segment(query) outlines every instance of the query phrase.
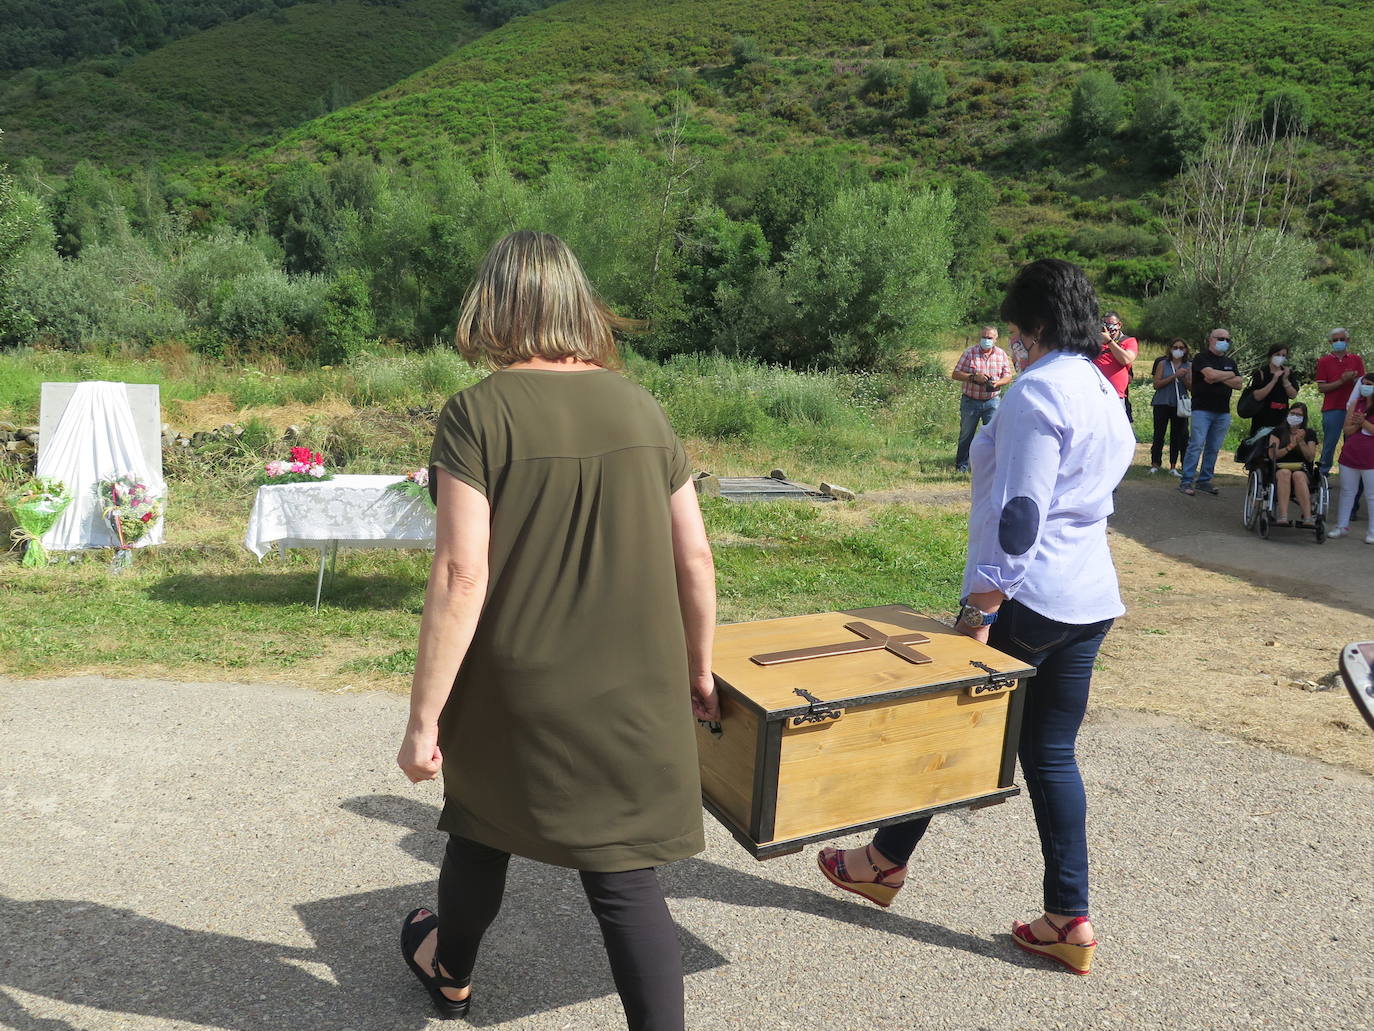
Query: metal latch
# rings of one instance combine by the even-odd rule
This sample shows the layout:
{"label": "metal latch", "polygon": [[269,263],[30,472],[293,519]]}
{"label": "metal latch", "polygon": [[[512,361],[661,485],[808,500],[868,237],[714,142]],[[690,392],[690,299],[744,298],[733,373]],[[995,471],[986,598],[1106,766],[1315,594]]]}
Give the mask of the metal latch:
{"label": "metal latch", "polygon": [[1016,678],[1008,676],[988,665],[977,660],[970,660],[970,665],[985,672],[987,676],[984,682],[968,686],[965,693],[970,697],[987,697],[1003,693],[1015,689],[1017,682]]}
{"label": "metal latch", "polygon": [[788,725],[792,728],[837,721],[843,717],[845,709],[817,698],[803,688],[795,688],[794,693],[808,702],[809,706],[806,713],[789,718]]}

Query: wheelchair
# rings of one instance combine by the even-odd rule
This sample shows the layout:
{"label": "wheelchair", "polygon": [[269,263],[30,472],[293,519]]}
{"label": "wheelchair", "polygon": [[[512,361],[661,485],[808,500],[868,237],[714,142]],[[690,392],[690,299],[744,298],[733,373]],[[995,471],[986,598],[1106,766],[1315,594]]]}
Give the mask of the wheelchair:
{"label": "wheelchair", "polygon": [[[1255,531],[1261,539],[1267,539],[1280,516],[1277,510],[1277,464],[1265,454],[1259,454],[1246,463],[1248,478],[1244,501],[1243,520],[1246,529]],[[1303,470],[1293,470],[1293,476],[1307,476],[1311,500],[1312,522],[1304,523],[1294,520],[1287,528],[1313,531],[1318,544],[1326,540],[1326,519],[1330,497],[1328,479],[1313,466]]]}

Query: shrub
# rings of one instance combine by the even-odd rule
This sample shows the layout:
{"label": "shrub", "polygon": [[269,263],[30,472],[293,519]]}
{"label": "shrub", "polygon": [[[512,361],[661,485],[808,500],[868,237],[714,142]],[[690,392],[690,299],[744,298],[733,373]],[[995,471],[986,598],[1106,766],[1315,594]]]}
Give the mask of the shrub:
{"label": "shrub", "polygon": [[1312,124],[1312,106],[1310,98],[1303,89],[1294,86],[1275,91],[1265,97],[1261,116],[1263,125],[1278,136],[1291,136],[1307,134]]}
{"label": "shrub", "polygon": [[732,63],[735,68],[741,69],[748,65],[761,61],[764,55],[760,46],[754,38],[747,36],[737,36],[732,39],[730,46],[730,54]]}
{"label": "shrub", "polygon": [[913,117],[923,118],[931,111],[942,107],[947,103],[948,93],[947,83],[943,72],[934,67],[927,66],[917,69],[908,88],[908,111]]}
{"label": "shrub", "polygon": [[871,101],[881,101],[901,92],[905,84],[905,74],[901,66],[892,61],[880,60],[869,65],[860,90],[861,96]]}
{"label": "shrub", "polygon": [[1083,143],[1093,143],[1114,136],[1124,116],[1124,104],[1119,86],[1109,72],[1101,70],[1089,70],[1080,78],[1074,90],[1067,126],[1069,137]]}
{"label": "shrub", "polygon": [[325,292],[315,323],[319,344],[317,352],[318,360],[325,364],[334,364],[362,350],[366,340],[376,331],[368,288],[357,271],[347,270],[338,276]]}
{"label": "shrub", "polygon": [[307,335],[313,331],[328,284],[325,280],[312,276],[290,277],[278,270],[272,269],[252,274],[223,286],[216,299],[210,321],[211,327],[240,344],[277,343],[289,335]]}

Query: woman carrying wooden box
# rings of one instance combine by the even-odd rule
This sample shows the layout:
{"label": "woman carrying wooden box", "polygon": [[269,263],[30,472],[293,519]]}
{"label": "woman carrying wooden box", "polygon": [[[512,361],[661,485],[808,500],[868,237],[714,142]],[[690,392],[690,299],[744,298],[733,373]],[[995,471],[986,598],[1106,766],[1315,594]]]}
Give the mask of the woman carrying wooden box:
{"label": "woman carrying wooden box", "polygon": [[414,783],[444,775],[445,806],[438,826],[450,835],[438,885],[438,913],[417,908],[403,921],[402,954],[445,1018],[467,1014],[473,968],[483,935],[500,908],[510,854],[578,870],[601,930],[631,1031],[682,1031],[684,1020],[681,951],[654,868],[704,849],[693,717],[720,719],[710,666],[716,602],[712,561],[685,452],[651,395],[616,372],[612,329],[621,323],[593,294],[575,257],[556,236],[520,231],[498,242],[484,260],[458,321],[458,347],[470,361],[489,364],[493,375],[451,398],[440,417],[431,458],[431,490],[437,494],[436,550],[425,602],[408,724],[397,762]]}
{"label": "woman carrying wooden box", "polygon": [[[1043,915],[1029,923],[1013,922],[1013,941],[1023,949],[1058,961],[1077,974],[1088,974],[1096,942],[1089,916],[1085,794],[1075,755],[1076,737],[1085,712],[1094,661],[1108,629],[1124,611],[1106,537],[1106,520],[1113,510],[1112,493],[1133,459],[1134,437],[1114,389],[1091,362],[1100,350],[1098,303],[1083,271],[1065,261],[1046,259],[1025,266],[1011,284],[1000,313],[1027,345],[1031,364],[1006,393],[998,414],[973,442],[970,538],[958,627],[967,634],[1038,668],[1021,689],[1028,692],[1018,752],[1040,837],[1045,866]],[[881,828],[869,846],[851,850],[823,849],[818,858],[821,869],[834,884],[887,907],[903,884],[907,861],[930,823],[928,817]]]}

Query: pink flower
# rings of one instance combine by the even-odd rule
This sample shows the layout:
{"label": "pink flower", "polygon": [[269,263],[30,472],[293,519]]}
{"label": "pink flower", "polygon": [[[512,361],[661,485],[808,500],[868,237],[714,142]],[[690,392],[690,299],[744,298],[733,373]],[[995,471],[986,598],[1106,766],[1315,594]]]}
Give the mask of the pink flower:
{"label": "pink flower", "polygon": [[323,477],[325,474],[324,466],[320,464],[315,464],[309,468],[309,474],[313,477],[318,479]]}
{"label": "pink flower", "polygon": [[416,470],[411,476],[412,481],[418,485],[423,486],[427,486],[429,482],[429,471],[427,467]]}
{"label": "pink flower", "polygon": [[147,523],[153,519],[153,514],[151,511],[143,514],[141,518],[141,522]]}

